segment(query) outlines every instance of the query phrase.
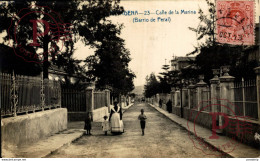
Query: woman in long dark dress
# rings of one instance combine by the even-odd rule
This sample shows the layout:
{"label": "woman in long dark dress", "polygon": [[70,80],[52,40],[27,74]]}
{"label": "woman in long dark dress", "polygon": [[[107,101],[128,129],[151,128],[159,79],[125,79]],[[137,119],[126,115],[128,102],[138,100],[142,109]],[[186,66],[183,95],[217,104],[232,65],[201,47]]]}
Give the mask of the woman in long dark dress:
{"label": "woman in long dark dress", "polygon": [[172,111],[172,101],[169,99],[166,105],[167,106],[167,110],[170,114]]}
{"label": "woman in long dark dress", "polygon": [[85,124],[84,128],[86,131],[86,135],[91,135],[91,131],[90,133],[91,129],[91,122],[93,121],[93,117],[91,112],[88,112],[85,120]]}
{"label": "woman in long dark dress", "polygon": [[159,103],[159,107],[162,108],[162,100],[160,98]]}
{"label": "woman in long dark dress", "polygon": [[114,102],[114,107],[111,108],[109,120],[111,124],[111,133],[122,133],[124,132],[124,128],[122,118],[122,110],[120,106],[118,106],[118,102]]}

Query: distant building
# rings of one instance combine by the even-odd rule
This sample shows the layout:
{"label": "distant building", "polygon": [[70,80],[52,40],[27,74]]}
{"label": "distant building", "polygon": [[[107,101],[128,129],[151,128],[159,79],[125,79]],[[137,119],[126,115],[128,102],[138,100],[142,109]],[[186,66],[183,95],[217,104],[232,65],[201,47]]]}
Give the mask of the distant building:
{"label": "distant building", "polygon": [[84,77],[86,75],[83,73],[80,75],[75,74],[71,75],[68,75],[68,72],[67,74],[63,67],[58,67],[58,66],[51,63],[51,64],[48,69],[49,72],[48,77],[51,80],[53,80],[65,82],[65,76],[69,81],[70,83],[74,84],[80,80],[81,80],[81,83],[86,81]]}
{"label": "distant building", "polygon": [[55,65],[51,65],[48,69],[49,72],[48,76],[50,80],[62,80],[64,83],[65,79],[64,78],[67,74],[63,68],[61,66],[59,69],[59,67]]}
{"label": "distant building", "polygon": [[195,59],[195,57],[179,57],[175,56],[171,61],[171,70],[173,71],[180,70],[184,68],[186,68],[192,64]]}

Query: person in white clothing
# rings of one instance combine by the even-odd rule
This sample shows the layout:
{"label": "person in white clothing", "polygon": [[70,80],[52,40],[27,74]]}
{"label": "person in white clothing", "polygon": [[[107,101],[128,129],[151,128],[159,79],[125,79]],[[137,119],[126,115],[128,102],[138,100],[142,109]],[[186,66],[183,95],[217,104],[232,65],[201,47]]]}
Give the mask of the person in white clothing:
{"label": "person in white clothing", "polygon": [[109,117],[105,116],[104,117],[104,121],[102,123],[102,128],[105,133],[106,136],[107,134],[107,133],[109,130],[109,123],[107,119]]}
{"label": "person in white clothing", "polygon": [[111,133],[122,133],[124,132],[124,128],[122,118],[122,110],[120,106],[118,106],[118,102],[115,101],[114,103],[114,107],[111,108],[109,120],[111,125]]}

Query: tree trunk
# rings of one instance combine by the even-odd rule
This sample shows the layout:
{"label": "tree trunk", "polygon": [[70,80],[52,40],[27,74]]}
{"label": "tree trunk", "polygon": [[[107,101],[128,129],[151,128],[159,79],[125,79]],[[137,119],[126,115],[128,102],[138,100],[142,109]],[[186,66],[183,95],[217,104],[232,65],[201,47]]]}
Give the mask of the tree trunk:
{"label": "tree trunk", "polygon": [[[48,68],[49,68],[48,55],[49,54],[48,51],[48,45],[50,41],[49,39],[49,35],[47,33],[45,36],[44,34],[43,43],[43,55],[44,59],[43,66],[43,77],[44,79],[48,79],[48,73],[49,75]],[[46,19],[45,14],[43,18],[45,21]],[[44,26],[44,31],[46,28],[46,26]],[[45,7],[44,10],[46,10]]]}
{"label": "tree trunk", "polygon": [[44,39],[43,48],[44,55],[43,70],[43,76],[44,80],[46,77],[48,80],[48,73],[49,75],[48,69],[49,65],[48,58],[48,39],[47,41],[45,40]]}

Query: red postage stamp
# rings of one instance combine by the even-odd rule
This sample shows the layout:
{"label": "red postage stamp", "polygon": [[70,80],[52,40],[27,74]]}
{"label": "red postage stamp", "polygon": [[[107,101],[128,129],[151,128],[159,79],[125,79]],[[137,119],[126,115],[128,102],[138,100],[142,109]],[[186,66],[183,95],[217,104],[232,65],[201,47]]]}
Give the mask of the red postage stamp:
{"label": "red postage stamp", "polygon": [[216,14],[217,18],[216,25],[216,31],[217,35],[216,38],[217,42],[235,45],[254,45],[255,41],[255,35],[254,31],[255,27],[255,5],[254,1],[249,0],[245,1],[241,1],[217,0],[216,5]]}
{"label": "red postage stamp", "polygon": [[[214,155],[218,157],[222,155],[228,154],[234,151],[238,145],[238,143],[244,141],[244,136],[248,134],[252,134],[252,125],[248,117],[244,116],[236,111],[240,111],[239,108],[227,100],[225,99],[210,99],[212,100],[202,101],[198,106],[191,110],[187,124],[189,131],[197,137],[189,137],[193,143],[194,147],[202,151],[206,155]],[[206,136],[208,133],[201,131],[199,126],[206,126],[211,129],[211,133]],[[225,134],[229,136],[230,139],[221,139],[219,136]],[[206,142],[218,142],[218,146],[211,146]],[[214,102],[222,102],[223,104],[218,103],[210,104],[215,100]]]}
{"label": "red postage stamp", "polygon": [[71,28],[72,30],[72,25],[68,23],[64,23],[59,14],[46,6],[32,6],[29,8],[24,8],[20,10],[17,14],[13,16],[10,26],[8,30],[9,38],[9,43],[13,48],[15,54],[23,59],[28,62],[32,62],[41,63],[45,61],[50,60],[62,51],[64,46],[64,42],[72,40]]}

